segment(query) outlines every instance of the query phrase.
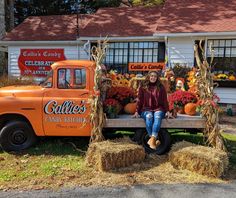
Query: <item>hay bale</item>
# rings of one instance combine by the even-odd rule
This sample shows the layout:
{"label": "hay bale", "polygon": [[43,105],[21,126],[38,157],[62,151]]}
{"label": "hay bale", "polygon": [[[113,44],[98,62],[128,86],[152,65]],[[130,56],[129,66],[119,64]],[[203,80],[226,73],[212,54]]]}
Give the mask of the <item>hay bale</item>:
{"label": "hay bale", "polygon": [[143,147],[139,145],[137,145],[130,141],[125,138],[121,139],[112,141],[111,140],[93,143],[89,146],[86,156],[86,161],[87,165],[94,167],[97,170],[102,171],[106,171],[111,170],[117,168],[129,166],[135,163],[141,162],[144,160],[145,156],[145,151]]}
{"label": "hay bale", "polygon": [[179,142],[181,143],[176,143],[171,150],[169,154],[169,159],[172,165],[176,168],[181,169],[185,169],[204,175],[212,177],[220,177],[224,174],[227,169],[229,162],[228,157],[226,152],[209,147],[197,145],[191,143],[185,142]]}

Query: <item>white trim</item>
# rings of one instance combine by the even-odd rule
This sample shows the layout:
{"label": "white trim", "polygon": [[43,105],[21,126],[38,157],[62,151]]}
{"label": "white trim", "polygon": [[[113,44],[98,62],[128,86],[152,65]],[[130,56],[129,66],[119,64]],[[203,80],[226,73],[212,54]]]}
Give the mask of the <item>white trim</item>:
{"label": "white trim", "polygon": [[207,59],[207,55],[208,45],[207,41],[208,43],[207,37],[205,37],[204,41],[205,39],[205,44],[204,48],[205,52],[204,54],[206,59]]}
{"label": "white trim", "polygon": [[198,33],[154,33],[153,36],[156,37],[161,37],[165,36],[172,37],[184,37],[189,36],[187,37],[202,36],[236,36],[236,32],[200,32]]}
{"label": "white trim", "polygon": [[72,45],[83,44],[84,42],[78,40],[66,41],[1,41],[0,39],[0,46],[15,46],[30,45],[34,46],[45,45]]}
{"label": "white trim", "polygon": [[92,41],[103,40],[106,38],[108,38],[109,41],[139,41],[137,40],[144,41],[151,41],[155,40],[156,41],[158,39],[162,41],[164,41],[164,36],[162,36],[158,38],[159,37],[149,36],[133,36],[129,37],[79,37],[78,40],[81,41],[88,40]]}
{"label": "white trim", "polygon": [[[169,61],[171,60],[169,59],[169,42],[168,42],[168,37],[167,36],[165,36],[165,61],[166,61],[166,58],[167,58],[167,67],[169,68],[170,65],[169,65]],[[166,57],[167,56],[167,57]]]}

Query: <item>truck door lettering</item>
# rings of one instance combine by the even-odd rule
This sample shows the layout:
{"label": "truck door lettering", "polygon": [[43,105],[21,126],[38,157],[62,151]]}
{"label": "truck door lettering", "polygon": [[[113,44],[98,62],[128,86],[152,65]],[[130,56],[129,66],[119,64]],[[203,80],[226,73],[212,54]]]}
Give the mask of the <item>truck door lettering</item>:
{"label": "truck door lettering", "polygon": [[83,114],[85,113],[87,109],[85,105],[85,101],[83,99],[78,106],[77,104],[76,104],[72,101],[65,101],[61,104],[58,104],[58,102],[54,100],[50,100],[45,106],[44,108],[44,112],[47,114]]}

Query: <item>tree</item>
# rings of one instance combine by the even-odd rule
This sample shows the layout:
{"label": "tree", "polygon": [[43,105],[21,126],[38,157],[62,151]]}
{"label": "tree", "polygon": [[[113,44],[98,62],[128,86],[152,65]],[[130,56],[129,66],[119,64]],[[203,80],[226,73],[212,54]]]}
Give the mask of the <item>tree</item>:
{"label": "tree", "polygon": [[15,16],[16,18],[15,23],[18,24],[22,22],[23,20],[29,16],[49,15],[53,15],[68,14],[76,13],[76,5],[77,1],[75,0],[43,0],[39,1],[35,0],[16,0],[15,3]]}
{"label": "tree", "polygon": [[14,16],[14,0],[6,0],[5,3],[5,11],[6,29],[7,32],[11,31],[14,27],[15,23]]}
{"label": "tree", "polygon": [[[77,11],[80,13],[84,14],[88,14],[96,12],[99,8],[105,7],[109,7],[130,6],[128,7],[137,6],[147,6],[158,5],[164,2],[164,0],[43,0],[39,1],[35,0],[16,0],[15,3],[15,23],[18,24],[22,22],[23,20],[29,16],[50,15],[73,14],[77,13]],[[9,0],[9,2],[13,2],[13,0]]]}
{"label": "tree", "polygon": [[[4,0],[0,0],[0,40],[4,37],[6,32],[5,21],[5,2]],[[5,72],[6,66],[6,58],[5,54],[6,55],[4,51],[5,51],[3,47],[1,45],[0,47],[0,73],[1,73]]]}
{"label": "tree", "polygon": [[5,4],[4,0],[0,0],[0,39],[4,36],[5,32],[5,11],[4,7],[5,9]]}

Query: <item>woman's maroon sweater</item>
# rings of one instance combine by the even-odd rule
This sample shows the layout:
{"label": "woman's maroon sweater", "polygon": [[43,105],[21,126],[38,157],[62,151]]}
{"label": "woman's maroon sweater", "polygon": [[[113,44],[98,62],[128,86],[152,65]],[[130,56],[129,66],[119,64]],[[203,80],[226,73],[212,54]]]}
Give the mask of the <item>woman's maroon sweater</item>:
{"label": "woman's maroon sweater", "polygon": [[157,88],[155,84],[150,83],[147,90],[142,87],[140,87],[138,93],[137,110],[136,110],[141,116],[141,112],[146,111],[156,111],[160,110],[166,112],[169,110],[168,102],[167,98],[167,94],[165,89],[164,86],[161,86],[159,90]]}

